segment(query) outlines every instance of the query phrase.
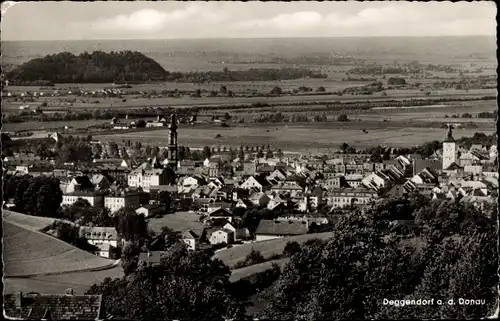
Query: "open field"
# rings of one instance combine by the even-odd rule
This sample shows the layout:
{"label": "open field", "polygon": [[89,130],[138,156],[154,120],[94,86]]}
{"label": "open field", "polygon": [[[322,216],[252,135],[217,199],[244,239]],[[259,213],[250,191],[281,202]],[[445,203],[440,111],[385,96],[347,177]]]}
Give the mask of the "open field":
{"label": "open field", "polygon": [[247,255],[253,250],[259,251],[265,259],[267,259],[278,254],[282,254],[285,246],[288,242],[295,241],[301,244],[312,239],[327,239],[333,236],[333,232],[325,232],[327,233],[308,234],[296,236],[251,243],[232,247],[226,250],[220,251],[215,254],[215,257],[224,262],[227,266],[232,267],[238,262],[244,260]]}
{"label": "open field", "polygon": [[2,209],[2,215],[3,221],[14,224],[22,228],[33,231],[39,231],[47,227],[56,221],[56,219],[47,217],[40,217],[28,215],[11,211],[10,210]]}
{"label": "open field", "polygon": [[114,264],[113,260],[105,259],[84,251],[55,238],[42,233],[26,229],[8,221],[4,221],[3,233],[3,245],[4,275],[7,277],[15,277],[49,274],[65,273],[69,272],[110,268]]}
{"label": "open field", "polygon": [[[335,122],[327,123],[315,123],[284,125],[280,124],[252,124],[247,127],[242,126],[225,128],[212,126],[191,128],[181,127],[178,132],[178,141],[180,145],[193,147],[214,146],[225,146],[238,147],[242,145],[269,144],[273,148],[288,151],[314,151],[336,149],[344,142],[356,148],[369,148],[380,144],[395,147],[408,147],[434,140],[441,140],[444,136],[445,130],[436,124],[434,128],[418,127],[413,127],[408,123],[402,122],[396,127],[395,121],[387,124],[377,121],[365,121],[361,122],[339,123]],[[109,135],[93,135],[94,139],[98,139],[102,142],[128,140],[163,146],[167,144],[168,130],[156,130],[145,132],[124,133]],[[472,136],[476,132],[482,132],[490,134],[495,132],[495,123],[486,123],[484,127],[472,129],[456,129],[453,134],[456,139],[466,136]],[[223,137],[215,139],[214,137],[219,134]],[[369,133],[363,133],[362,128],[366,129]],[[448,122],[454,122],[451,118]]]}
{"label": "open field", "polygon": [[230,281],[235,282],[243,278],[249,277],[254,274],[262,272],[271,268],[273,264],[276,264],[282,268],[285,266],[289,259],[287,258],[280,259],[269,261],[258,264],[253,265],[238,269],[234,269],[231,274]]}
{"label": "open field", "polygon": [[190,229],[200,236],[204,226],[198,219],[202,216],[199,214],[187,212],[177,212],[172,214],[167,214],[162,217],[158,218],[152,218],[148,219],[148,227],[156,233],[160,233],[162,227],[166,226],[175,231],[184,231]]}

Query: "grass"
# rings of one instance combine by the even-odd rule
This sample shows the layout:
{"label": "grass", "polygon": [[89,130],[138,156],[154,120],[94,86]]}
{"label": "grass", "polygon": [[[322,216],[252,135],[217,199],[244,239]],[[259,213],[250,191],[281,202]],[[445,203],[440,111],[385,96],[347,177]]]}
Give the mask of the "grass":
{"label": "grass", "polygon": [[254,274],[262,272],[271,268],[273,264],[277,264],[281,269],[288,262],[288,258],[282,258],[280,259],[274,260],[261,263],[253,265],[238,269],[234,269],[231,274],[230,281],[235,282],[239,280],[250,276]]}
{"label": "grass", "polygon": [[[325,232],[327,233],[309,234],[296,236],[251,243],[235,246],[231,248],[220,251],[215,254],[215,257],[219,259],[231,268],[238,262],[242,260],[253,250],[259,251],[266,260],[275,255],[282,254],[287,243],[294,240],[300,244],[312,239],[327,239],[333,236],[333,232]],[[239,272],[243,275],[247,273]]]}
{"label": "grass", "polygon": [[156,233],[160,233],[162,228],[162,227],[166,226],[170,228],[175,231],[183,232],[190,229],[197,234],[200,235],[204,227],[203,223],[199,222],[200,214],[193,213],[187,212],[178,212],[171,214],[167,214],[162,217],[158,218],[152,218],[148,220],[148,226]]}
{"label": "grass", "polygon": [[35,231],[39,231],[47,227],[56,221],[56,219],[47,217],[40,217],[28,215],[7,210],[3,209],[3,212],[2,216],[5,222],[13,223],[19,227],[26,228],[24,229]]}
{"label": "grass", "polygon": [[63,273],[93,269],[99,269],[109,267],[114,261],[99,257],[79,249],[62,241],[42,233],[27,229],[5,220],[3,229],[4,237],[3,241],[4,275],[7,277],[16,277],[47,274]]}

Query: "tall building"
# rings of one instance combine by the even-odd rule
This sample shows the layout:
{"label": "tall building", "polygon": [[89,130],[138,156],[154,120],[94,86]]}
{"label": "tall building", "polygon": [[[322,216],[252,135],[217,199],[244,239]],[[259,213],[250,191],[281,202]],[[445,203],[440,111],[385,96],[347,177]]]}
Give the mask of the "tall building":
{"label": "tall building", "polygon": [[452,127],[450,124],[448,127],[447,134],[443,142],[442,167],[443,170],[447,169],[450,165],[456,162],[457,158],[457,152],[456,143],[452,135]]}
{"label": "tall building", "polygon": [[178,158],[177,135],[177,122],[176,115],[172,113],[171,117],[171,121],[169,127],[169,134],[168,157],[168,166],[174,170],[176,170],[178,166]]}

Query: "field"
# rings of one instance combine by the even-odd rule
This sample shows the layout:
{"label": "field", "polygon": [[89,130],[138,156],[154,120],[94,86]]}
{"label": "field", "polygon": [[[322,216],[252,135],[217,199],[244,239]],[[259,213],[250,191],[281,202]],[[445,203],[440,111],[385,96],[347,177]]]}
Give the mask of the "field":
{"label": "field", "polygon": [[236,263],[245,259],[245,258],[252,250],[259,251],[265,259],[267,259],[275,255],[281,255],[287,242],[295,241],[301,244],[312,239],[327,239],[333,236],[333,232],[325,232],[327,233],[309,234],[276,239],[246,244],[235,246],[226,250],[220,251],[215,254],[215,257],[221,260],[225,264],[230,267],[233,267]]}
{"label": "field", "polygon": [[[445,130],[436,124],[434,128],[414,127],[407,123],[402,122],[397,127],[390,123],[386,125],[378,120],[355,123],[315,123],[286,125],[280,124],[252,124],[247,127],[241,126],[225,128],[212,126],[202,127],[181,127],[178,131],[178,141],[180,145],[193,147],[212,146],[230,146],[234,148],[243,145],[253,146],[257,144],[268,144],[273,148],[288,151],[317,152],[325,152],[332,149],[337,149],[344,142],[356,148],[367,148],[379,145],[383,145],[395,147],[407,147],[434,140],[441,140],[445,134]],[[109,135],[94,135],[93,137],[102,142],[128,140],[163,146],[167,145],[168,129],[142,132],[124,133]],[[479,131],[490,134],[495,132],[494,123],[487,123],[484,128],[466,129],[458,129],[453,132],[456,139],[466,136],[470,136]],[[365,128],[369,133],[364,133],[360,128]],[[220,133],[221,138],[214,138]]]}
{"label": "field", "polygon": [[7,277],[23,277],[36,275],[65,273],[77,271],[103,269],[111,267],[114,263],[114,261],[101,258],[72,246],[60,240],[42,233],[26,229],[4,219],[3,236],[3,257],[5,266],[3,274]]}
{"label": "field", "polygon": [[198,219],[202,216],[199,214],[187,212],[177,212],[172,214],[167,214],[162,217],[158,218],[152,218],[148,219],[148,227],[156,233],[160,233],[162,227],[166,226],[175,231],[185,231],[190,229],[200,236],[204,226]]}
{"label": "field", "polygon": [[254,274],[262,272],[271,268],[273,264],[276,264],[282,268],[285,266],[288,261],[288,257],[280,259],[269,261],[233,270],[232,271],[230,279],[231,282],[235,282],[243,278],[249,277]]}
{"label": "field", "polygon": [[2,214],[3,220],[7,222],[12,223],[22,228],[33,231],[39,231],[45,228],[53,223],[57,219],[46,217],[40,217],[32,216],[11,211],[2,209],[3,213]]}

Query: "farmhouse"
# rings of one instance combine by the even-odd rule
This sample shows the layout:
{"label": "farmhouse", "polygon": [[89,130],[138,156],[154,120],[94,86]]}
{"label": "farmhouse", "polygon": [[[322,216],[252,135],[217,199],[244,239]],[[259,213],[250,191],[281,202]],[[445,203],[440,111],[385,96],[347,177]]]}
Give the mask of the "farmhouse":
{"label": "farmhouse", "polygon": [[109,258],[110,247],[116,248],[118,241],[118,234],[115,228],[105,227],[80,227],[79,233],[81,238],[82,237],[86,238],[89,244],[99,247],[100,251],[99,255],[104,257]]}

